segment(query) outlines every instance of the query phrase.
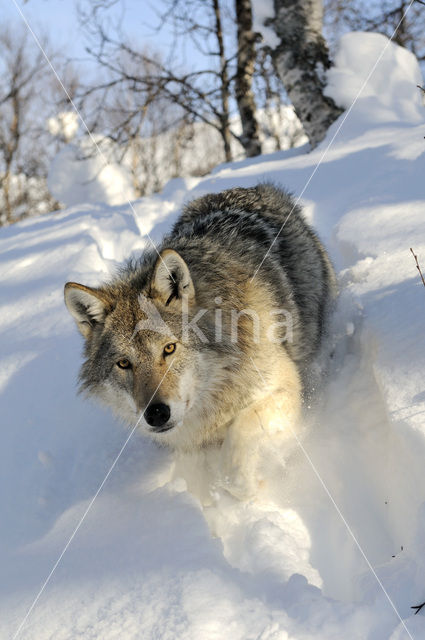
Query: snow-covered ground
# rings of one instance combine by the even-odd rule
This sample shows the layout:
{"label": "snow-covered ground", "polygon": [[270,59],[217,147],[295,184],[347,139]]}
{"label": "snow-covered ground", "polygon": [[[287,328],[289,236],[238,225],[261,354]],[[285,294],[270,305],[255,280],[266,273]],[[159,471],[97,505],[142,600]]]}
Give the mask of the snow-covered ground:
{"label": "snow-covered ground", "polygon": [[[219,167],[208,177],[171,181],[162,193],[134,202],[134,216],[129,206],[83,205],[0,230],[0,405],[2,446],[0,453],[0,637],[29,639],[294,640],[400,640],[425,638],[425,615],[414,616],[410,606],[425,600],[425,293],[409,249],[413,247],[425,269],[424,110],[417,84],[422,83],[416,61],[410,53],[390,44],[328,152],[322,155],[345,117],[334,123],[325,141],[311,154],[298,149]],[[147,234],[157,241],[171,225],[184,201],[206,192],[254,184],[263,179],[276,181],[301,195],[308,216],[327,245],[340,275],[341,297],[331,332],[336,351],[322,395],[307,412],[303,439],[286,465],[279,464],[279,451],[271,452],[269,483],[254,500],[240,503],[222,491],[202,490],[203,456],[180,460],[134,433],[93,503],[93,498],[129,434],[108,413],[75,395],[75,382],[81,356],[81,340],[61,300],[63,283],[70,279],[94,285],[119,263],[148,244]],[[374,34],[346,35],[330,83],[330,93],[348,108],[388,41]],[[28,617],[24,618],[86,511],[84,519]]]}

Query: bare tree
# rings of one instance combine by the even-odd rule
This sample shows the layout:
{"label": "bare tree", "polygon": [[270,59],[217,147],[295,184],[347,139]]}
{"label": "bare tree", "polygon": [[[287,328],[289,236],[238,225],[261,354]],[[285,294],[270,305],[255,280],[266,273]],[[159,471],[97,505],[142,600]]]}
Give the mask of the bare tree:
{"label": "bare tree", "polygon": [[252,13],[251,0],[235,0],[237,29],[237,68],[235,82],[235,93],[242,126],[242,134],[240,140],[245,150],[247,158],[261,154],[261,144],[259,136],[259,129],[256,114],[256,107],[252,84],[257,54],[255,45],[258,35],[252,31]]}
{"label": "bare tree", "polygon": [[253,79],[253,85],[255,89],[255,93],[260,132],[262,140],[262,151],[266,153],[294,147],[305,142],[305,134],[301,124],[297,118],[280,79],[276,72],[268,47],[258,47],[255,71]]}
{"label": "bare tree", "polygon": [[0,155],[2,163],[2,169],[0,175],[0,187],[3,196],[6,221],[10,223],[13,219],[13,207],[11,195],[12,168],[17,157],[23,133],[25,114],[35,90],[34,77],[38,74],[38,70],[41,63],[41,55],[36,57],[33,63],[30,63],[28,52],[28,44],[26,36],[22,34],[17,40],[7,28],[0,33],[0,43],[2,50],[2,85],[0,95],[1,118],[0,137]]}
{"label": "bare tree", "polygon": [[325,29],[330,42],[333,46],[337,39],[346,31],[369,31],[378,32],[393,38],[394,42],[408,49],[414,53],[420,62],[425,61],[425,3],[416,1],[411,5],[410,0],[383,0],[377,3],[364,0],[324,0]]}
{"label": "bare tree", "polygon": [[[134,45],[120,32],[113,33],[105,24],[100,6],[108,8],[110,3],[99,0],[94,11],[91,6],[81,21],[90,25],[91,41],[88,51],[107,75],[107,81],[98,84],[94,90],[100,93],[119,86],[126,91],[130,90],[139,97],[142,105],[148,95],[154,95],[154,100],[165,100],[180,108],[181,118],[185,113],[186,120],[202,122],[214,128],[221,136],[226,161],[232,160],[231,140],[240,138],[230,126],[231,75],[230,66],[236,56],[227,54],[222,11],[219,0],[164,0],[163,4],[166,9],[161,16],[161,24],[167,23],[174,33],[174,40],[169,57],[155,55]],[[179,58],[177,42],[188,38],[201,55],[202,65],[188,70]],[[150,73],[144,73],[148,67]]]}
{"label": "bare tree", "polygon": [[342,112],[331,99],[325,96],[323,92],[326,85],[325,73],[331,66],[327,45],[322,35],[322,0],[275,0],[275,15],[271,22],[280,42],[278,46],[273,49],[272,54],[278,73],[312,146],[315,147],[324,137],[330,125]]}
{"label": "bare tree", "polygon": [[46,164],[46,147],[43,143],[48,135],[45,129],[45,120],[42,108],[42,94],[46,88],[45,77],[46,66],[44,56],[39,49],[34,47],[25,30],[13,29],[8,26],[0,30],[0,197],[4,213],[0,219],[0,224],[10,223],[29,213],[32,206],[41,210],[47,210],[54,202],[48,192],[45,178],[47,169]]}
{"label": "bare tree", "polygon": [[[255,45],[258,38],[252,27],[251,0],[161,0],[158,11],[160,21],[158,29],[165,29],[170,38],[169,48],[161,54],[141,47],[108,18],[110,8],[124,7],[119,0],[97,0],[96,3],[86,3],[86,12],[80,14],[88,39],[88,51],[102,73],[80,93],[80,104],[84,104],[90,130],[106,136],[121,149],[123,159],[130,162],[135,191],[139,196],[161,187],[167,179],[180,173],[203,175],[218,163],[244,155],[251,156],[260,153],[264,137],[268,138],[268,149],[273,150],[269,137],[275,138],[277,148],[299,133],[299,123],[283,126],[286,135],[280,136],[279,127],[284,114],[279,98],[284,94],[279,80],[280,91],[274,91],[277,76],[270,59]],[[257,114],[256,91],[268,113]],[[169,148],[166,158],[160,149],[164,143]],[[259,78],[267,67],[267,79]],[[278,118],[272,115],[273,108],[278,110]],[[236,115],[236,106],[240,113],[240,121]],[[194,51],[201,54],[195,58]]]}

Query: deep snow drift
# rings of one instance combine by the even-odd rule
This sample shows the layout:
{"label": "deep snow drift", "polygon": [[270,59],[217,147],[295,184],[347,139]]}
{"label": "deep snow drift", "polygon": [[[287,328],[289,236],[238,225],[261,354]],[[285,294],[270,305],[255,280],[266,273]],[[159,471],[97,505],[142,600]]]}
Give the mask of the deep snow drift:
{"label": "deep snow drift", "polygon": [[[0,231],[0,309],[2,450],[0,456],[2,528],[1,536],[0,636],[42,640],[80,638],[124,639],[235,640],[396,640],[425,637],[424,615],[413,616],[410,606],[425,600],[425,388],[424,291],[409,250],[412,245],[425,268],[424,110],[416,84],[422,83],[414,56],[374,34],[350,34],[344,38],[328,90],[343,106],[349,106],[384,48],[386,52],[324,158],[323,153],[345,116],[333,125],[322,145],[309,155],[297,149],[220,167],[208,178],[171,181],[161,194],[134,202],[135,218],[129,207],[85,206],[23,222]],[[330,250],[340,276],[342,294],[332,329],[334,355],[328,380],[318,400],[306,411],[304,437],[284,466],[270,442],[269,483],[253,501],[239,502],[207,484],[203,454],[183,460],[156,448],[137,433],[131,438],[24,625],[24,617],[88,507],[129,434],[106,412],[75,395],[75,381],[80,361],[81,340],[62,302],[62,286],[67,279],[95,285],[121,261],[148,244],[147,234],[157,241],[171,225],[185,199],[235,186],[250,186],[264,179],[275,180],[301,196],[306,212]]]}

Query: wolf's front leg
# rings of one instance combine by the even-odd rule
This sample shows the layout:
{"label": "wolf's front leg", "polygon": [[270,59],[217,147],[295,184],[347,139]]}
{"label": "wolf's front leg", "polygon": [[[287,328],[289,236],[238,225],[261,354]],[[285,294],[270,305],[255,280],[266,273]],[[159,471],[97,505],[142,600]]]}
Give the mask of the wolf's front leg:
{"label": "wolf's front leg", "polygon": [[229,427],[221,448],[222,460],[221,466],[223,485],[227,491],[239,499],[246,499],[253,496],[264,483],[264,479],[260,469],[261,452],[274,444],[278,447],[285,439],[294,440],[293,431],[296,429],[300,410],[300,398],[298,393],[292,393],[282,390],[278,390],[243,410],[233,421]]}

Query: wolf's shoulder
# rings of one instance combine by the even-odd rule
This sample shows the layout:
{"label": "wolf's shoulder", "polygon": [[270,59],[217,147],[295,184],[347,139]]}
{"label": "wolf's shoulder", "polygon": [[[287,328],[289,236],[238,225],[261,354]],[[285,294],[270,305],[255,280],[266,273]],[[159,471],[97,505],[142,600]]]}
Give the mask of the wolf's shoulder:
{"label": "wolf's shoulder", "polygon": [[271,183],[261,183],[253,187],[246,188],[238,187],[233,188],[217,193],[209,193],[195,199],[186,204],[172,231],[173,236],[193,236],[208,235],[212,233],[220,235],[237,232],[245,235],[250,227],[250,235],[258,232],[259,238],[272,232],[279,228],[286,217],[291,217],[291,226],[303,224],[301,210],[296,204],[291,194],[283,189]]}
{"label": "wolf's shoulder", "polygon": [[180,219],[180,221],[187,221],[192,220],[197,217],[202,217],[219,212],[233,212],[238,211],[255,212],[259,213],[273,209],[285,209],[293,205],[293,199],[290,193],[279,187],[271,183],[261,183],[253,187],[245,188],[237,187],[222,191],[218,193],[208,193],[193,200],[184,206]]}

